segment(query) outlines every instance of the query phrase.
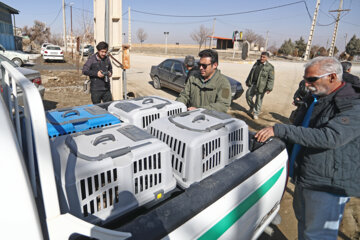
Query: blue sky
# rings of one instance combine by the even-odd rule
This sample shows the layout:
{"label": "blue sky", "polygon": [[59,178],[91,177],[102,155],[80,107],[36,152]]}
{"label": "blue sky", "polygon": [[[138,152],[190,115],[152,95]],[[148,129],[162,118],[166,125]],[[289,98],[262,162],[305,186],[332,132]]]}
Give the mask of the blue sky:
{"label": "blue sky", "polygon": [[[168,43],[196,44],[189,36],[193,31],[198,29],[201,24],[212,29],[214,17],[164,17],[135,12],[140,11],[150,13],[171,15],[194,16],[217,15],[269,8],[281,5],[295,3],[287,6],[264,11],[228,16],[216,16],[215,36],[231,37],[234,30],[243,31],[248,28],[265,37],[268,30],[269,45],[275,45],[279,47],[285,39],[291,38],[293,41],[299,39],[301,35],[307,42],[311,24],[311,20],[305,6],[305,1],[312,18],[317,0],[279,0],[275,1],[263,0],[223,0],[191,1],[185,0],[181,1],[157,0],[123,0],[122,4],[123,8],[122,12],[126,13],[129,5],[133,11],[131,13],[132,22],[133,42],[138,42],[134,34],[138,28],[143,28],[148,34],[148,38],[144,43],[165,43],[164,32],[169,32]],[[20,15],[16,15],[16,25],[20,27],[33,25],[34,20],[40,20],[50,26],[52,33],[62,33],[62,13],[61,8],[62,0],[0,0],[6,4],[20,11]],[[344,0],[343,9],[351,9],[349,13],[344,12],[340,21],[336,44],[340,50],[344,49],[346,33],[348,42],[355,33],[360,38],[360,0]],[[330,45],[334,27],[334,18],[337,14],[328,12],[338,8],[340,0],[321,0],[318,23],[326,26],[316,26],[313,44],[318,44],[323,46]],[[65,0],[67,4],[73,3],[73,27],[74,31],[80,28],[83,16],[92,19],[93,15],[93,0]],[[127,34],[128,29],[127,14],[124,14],[123,31]],[[70,29],[70,10],[68,6],[66,10],[67,18],[67,29]]]}

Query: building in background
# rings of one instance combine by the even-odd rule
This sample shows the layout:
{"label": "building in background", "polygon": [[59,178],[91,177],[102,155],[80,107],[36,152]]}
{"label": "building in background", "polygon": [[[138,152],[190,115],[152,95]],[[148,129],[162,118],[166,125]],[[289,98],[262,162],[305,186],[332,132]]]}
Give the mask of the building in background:
{"label": "building in background", "polygon": [[1,44],[8,50],[17,50],[17,47],[15,43],[14,33],[13,31],[14,27],[12,21],[12,15],[15,14],[19,14],[19,11],[7,5],[2,2],[0,2],[0,44]]}

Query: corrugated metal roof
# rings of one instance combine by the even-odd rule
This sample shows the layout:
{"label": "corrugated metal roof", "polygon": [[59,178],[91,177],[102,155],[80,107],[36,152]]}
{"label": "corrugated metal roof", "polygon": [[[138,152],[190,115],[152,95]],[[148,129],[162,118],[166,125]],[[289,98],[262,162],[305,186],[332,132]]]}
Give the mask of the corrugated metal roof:
{"label": "corrugated metal roof", "polygon": [[8,11],[9,11],[10,14],[19,14],[19,10],[17,10],[7,5],[2,2],[0,2],[0,8],[4,9]]}
{"label": "corrugated metal roof", "polygon": [[216,39],[227,40],[232,40],[232,38],[216,37],[217,36],[211,37],[213,36],[209,36],[207,37]]}

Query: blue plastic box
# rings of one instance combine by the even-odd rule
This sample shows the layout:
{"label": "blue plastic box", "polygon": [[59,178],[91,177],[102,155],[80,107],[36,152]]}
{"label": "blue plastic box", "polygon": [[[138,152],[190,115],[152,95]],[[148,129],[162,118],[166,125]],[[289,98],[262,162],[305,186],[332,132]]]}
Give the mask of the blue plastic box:
{"label": "blue plastic box", "polygon": [[94,105],[86,105],[70,108],[59,109],[46,112],[48,134],[50,138],[73,133],[78,132],[84,131],[90,129],[113,125],[121,122],[120,120],[101,107]]}

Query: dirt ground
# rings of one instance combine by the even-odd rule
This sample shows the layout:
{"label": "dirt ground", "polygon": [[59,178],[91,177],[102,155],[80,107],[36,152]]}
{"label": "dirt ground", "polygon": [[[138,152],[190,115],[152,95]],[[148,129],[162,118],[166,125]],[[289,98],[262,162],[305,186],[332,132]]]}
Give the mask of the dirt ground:
{"label": "dirt ground", "polygon": [[[294,107],[291,103],[293,94],[297,88],[299,80],[302,79],[304,63],[270,59],[275,67],[275,84],[273,92],[265,96],[262,111],[257,121],[252,120],[250,116],[246,113],[247,106],[244,95],[234,101],[228,113],[237,118],[244,120],[248,125],[250,130],[256,131],[266,126],[273,125],[276,123],[289,123],[288,118]],[[68,57],[67,63],[43,63],[41,58],[37,59],[35,64],[32,68],[40,71],[45,88],[44,106],[46,110],[87,104],[91,104],[90,95],[83,93],[83,83],[86,77],[81,75],[81,68],[84,63],[77,63],[76,57],[72,60]],[[154,95],[175,99],[178,94],[170,90],[164,89],[156,90],[152,85],[152,81],[149,75],[151,65],[157,65],[166,58],[173,57],[179,57],[181,51],[177,48],[169,51],[167,57],[161,53],[157,53],[154,46],[154,50],[134,49],[131,54],[131,68],[127,72],[127,86],[128,92],[133,92],[136,97]],[[289,183],[281,203],[280,215],[282,219],[281,224],[274,226],[274,234],[270,237],[264,233],[260,239],[274,239],[281,240],[286,239],[293,240],[297,239],[297,224],[292,207],[292,197],[294,188],[293,184]],[[356,239],[360,240],[360,199],[353,197],[346,207],[338,238],[343,240]],[[229,57],[220,55],[220,60],[219,69],[225,74],[238,80],[245,88],[245,80],[254,61],[241,61],[238,59],[235,61],[229,61]],[[196,49],[188,49],[182,56],[191,53],[195,55]],[[354,66],[354,72],[360,72],[360,66]]]}

